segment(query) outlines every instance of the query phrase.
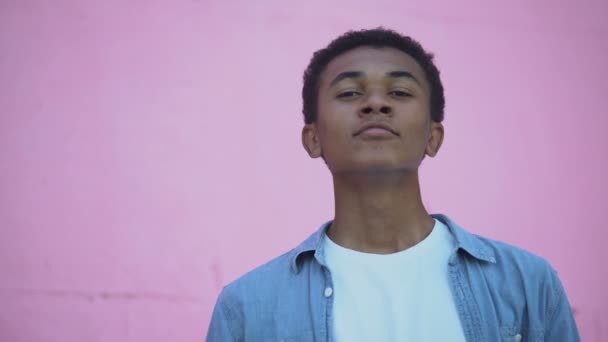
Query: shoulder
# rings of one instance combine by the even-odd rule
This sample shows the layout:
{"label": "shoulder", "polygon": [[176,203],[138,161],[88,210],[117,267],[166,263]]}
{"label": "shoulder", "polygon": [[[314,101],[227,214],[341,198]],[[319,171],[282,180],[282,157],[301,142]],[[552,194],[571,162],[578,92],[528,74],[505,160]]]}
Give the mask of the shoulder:
{"label": "shoulder", "polygon": [[314,258],[313,256],[320,241],[329,222],[328,221],[296,247],[281,255],[276,257],[246,273],[234,281],[225,286],[224,291],[238,294],[252,291],[256,291],[258,297],[263,296],[269,293],[277,295],[283,292],[296,292],[302,285],[298,284],[297,280],[304,276],[303,268],[309,268],[317,263],[311,262]]}
{"label": "shoulder", "polygon": [[530,279],[537,277],[552,277],[555,272],[553,268],[545,258],[517,246],[472,233],[458,225],[446,215],[438,214],[434,216],[446,224],[455,240],[457,247],[472,256],[472,260],[478,260],[485,270],[498,270],[512,275],[519,274]]}
{"label": "shoulder", "polygon": [[225,286],[223,292],[227,292],[233,296],[251,291],[256,291],[257,293],[269,291],[279,283],[283,282],[293,274],[292,270],[290,266],[290,261],[293,250],[292,250],[270,260],[263,264],[249,271]]}
{"label": "shoulder", "polygon": [[[272,323],[272,314],[275,310],[277,296],[272,294],[276,284],[283,282],[285,277],[290,274],[289,257],[290,251],[273,259],[241,276],[224,287],[218,297],[210,325],[208,336],[208,341],[224,341],[231,340],[238,341],[243,340],[245,336],[265,336],[263,329]],[[244,325],[246,321],[256,322],[256,324]]]}
{"label": "shoulder", "polygon": [[497,266],[513,268],[521,272],[527,273],[550,272],[554,271],[549,262],[543,257],[524,249],[514,245],[474,234],[473,235],[482,244],[493,253]]}
{"label": "shoulder", "polygon": [[551,312],[555,307],[559,298],[564,296],[562,284],[553,266],[545,258],[524,249],[511,244],[472,234],[473,236],[492,258],[494,262],[487,262],[477,263],[483,272],[485,281],[505,298],[514,298],[524,294],[525,298],[533,301],[542,308],[543,312]]}
{"label": "shoulder", "polygon": [[220,295],[220,301],[227,301],[234,305],[242,307],[255,307],[259,306],[270,307],[278,304],[277,298],[288,298],[295,301],[303,300],[302,295],[310,284],[299,280],[312,274],[313,278],[321,273],[318,264],[313,262],[315,250],[328,224],[327,222],[296,247],[283,254],[278,256],[248,272],[225,286]]}
{"label": "shoulder", "polygon": [[[474,236],[494,257],[494,262],[476,263],[475,268],[481,269],[483,276],[479,280],[484,279],[485,291],[492,293],[488,298],[499,298],[493,305],[517,312],[528,312],[527,326],[543,332],[549,341],[560,336],[559,340],[570,341],[580,341],[569,302],[562,283],[556,271],[550,263],[544,258],[521,248],[507,243],[475,235]],[[483,293],[484,288],[476,287],[477,293]]]}
{"label": "shoulder", "polygon": [[[316,289],[315,282],[303,281],[311,275],[310,268],[313,262],[304,262],[306,270],[295,271],[292,265],[293,250],[271,260],[247,273],[225,286],[219,296],[216,304],[225,320],[230,322],[230,330],[244,336],[270,336],[275,333],[285,337],[290,331],[284,331],[295,327],[306,328],[303,324],[301,312],[294,316],[293,308],[306,308],[309,298],[308,294],[311,288]],[[281,326],[276,325],[280,317]],[[308,257],[309,261],[314,258]]]}
{"label": "shoulder", "polygon": [[243,321],[254,319],[260,320],[264,317],[256,317],[256,313],[267,312],[272,312],[272,308],[276,306],[276,291],[289,275],[290,271],[289,262],[289,254],[292,252],[287,252],[257,267],[224,286],[217,299],[216,306],[216,310],[221,313],[224,321],[230,322],[231,327],[229,330],[237,331],[241,334],[243,334]]}

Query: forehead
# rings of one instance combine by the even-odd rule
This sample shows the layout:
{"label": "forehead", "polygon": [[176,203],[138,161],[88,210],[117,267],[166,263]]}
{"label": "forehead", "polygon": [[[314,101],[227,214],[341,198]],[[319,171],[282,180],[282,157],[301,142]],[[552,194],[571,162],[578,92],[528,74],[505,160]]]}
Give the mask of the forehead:
{"label": "forehead", "polygon": [[327,66],[321,77],[321,86],[327,86],[332,79],[339,74],[346,71],[360,71],[370,75],[379,74],[384,75],[388,72],[395,71],[407,71],[413,74],[417,79],[426,84],[426,78],[424,72],[418,63],[409,55],[397,49],[388,47],[377,48],[373,47],[358,47],[334,58]]}

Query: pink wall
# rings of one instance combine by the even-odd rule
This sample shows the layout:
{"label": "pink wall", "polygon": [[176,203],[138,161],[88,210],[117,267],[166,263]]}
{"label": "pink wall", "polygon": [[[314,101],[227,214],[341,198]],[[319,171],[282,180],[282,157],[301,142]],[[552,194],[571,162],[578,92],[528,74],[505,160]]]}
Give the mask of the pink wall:
{"label": "pink wall", "polygon": [[447,91],[446,142],[438,158],[426,162],[422,169],[425,198],[431,210],[448,213],[472,231],[520,245],[549,259],[559,271],[577,313],[577,319],[585,341],[608,341],[607,234],[603,220],[607,207],[608,144],[606,111],[608,43],[607,5],[604,1],[475,1],[301,1],[285,6],[283,1],[34,1],[0,0],[0,312],[0,341],[202,341],[216,296],[222,285],[299,242],[333,213],[330,176],[320,161],[309,160],[300,145],[301,113],[300,76],[312,52],[346,29],[384,25],[412,35],[437,54]]}

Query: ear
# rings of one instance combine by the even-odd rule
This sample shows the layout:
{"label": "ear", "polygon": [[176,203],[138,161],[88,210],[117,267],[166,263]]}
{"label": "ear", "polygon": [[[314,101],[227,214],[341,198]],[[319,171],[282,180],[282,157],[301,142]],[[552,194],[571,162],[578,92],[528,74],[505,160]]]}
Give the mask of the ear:
{"label": "ear", "polygon": [[444,136],[444,129],[443,124],[439,122],[431,121],[430,134],[429,139],[426,150],[425,149],[425,154],[431,157],[435,157],[439,150],[443,142]]}
{"label": "ear", "polygon": [[312,123],[313,124],[307,124],[303,127],[302,132],[302,142],[303,146],[308,153],[311,158],[317,158],[322,156],[322,152],[321,145],[318,138],[318,130],[316,124]]}

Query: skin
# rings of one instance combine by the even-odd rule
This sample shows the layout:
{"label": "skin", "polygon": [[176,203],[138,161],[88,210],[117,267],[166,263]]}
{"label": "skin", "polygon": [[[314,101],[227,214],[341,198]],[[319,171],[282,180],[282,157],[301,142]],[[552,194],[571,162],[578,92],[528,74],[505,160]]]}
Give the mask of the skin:
{"label": "skin", "polygon": [[[302,131],[302,143],[311,158],[323,157],[333,177],[335,201],[335,218],[327,234],[336,243],[347,248],[367,253],[386,254],[404,250],[423,240],[433,229],[434,221],[425,208],[421,199],[418,169],[425,156],[434,157],[441,146],[444,134],[443,124],[430,120],[430,89],[423,70],[412,57],[394,48],[359,47],[342,54],[330,62],[321,76],[318,100],[318,117],[315,123],[305,125]],[[393,132],[381,129],[370,130],[357,134],[368,123],[382,123]]]}

